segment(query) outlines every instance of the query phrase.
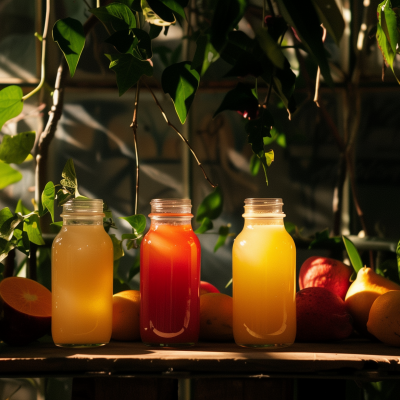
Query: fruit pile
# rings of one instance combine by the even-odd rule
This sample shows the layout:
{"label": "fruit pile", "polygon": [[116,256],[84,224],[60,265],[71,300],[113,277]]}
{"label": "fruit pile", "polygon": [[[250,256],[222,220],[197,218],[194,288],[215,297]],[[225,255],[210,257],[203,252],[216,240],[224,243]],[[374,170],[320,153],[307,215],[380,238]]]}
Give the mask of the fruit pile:
{"label": "fruit pile", "polygon": [[[366,267],[360,269],[354,282],[349,282],[354,269],[339,261],[324,257],[310,257],[302,264],[299,275],[299,284],[300,290],[296,295],[297,319],[297,329],[296,342],[313,342],[341,340],[350,336],[354,330],[364,337],[374,337],[389,345],[400,346],[400,286]],[[0,340],[13,345],[27,344],[50,332],[51,320],[51,292],[35,281],[26,278],[12,277],[0,281]],[[233,341],[232,318],[232,297],[221,293],[210,283],[200,282],[200,341]],[[140,291],[128,290],[113,295],[113,314],[112,339],[123,341],[140,341]]]}
{"label": "fruit pile", "polygon": [[297,330],[296,341],[311,342],[321,341],[340,340],[349,337],[353,331],[353,327],[360,335],[370,338],[374,337],[387,344],[400,347],[400,286],[386,278],[374,272],[371,268],[363,267],[358,271],[356,279],[351,284],[350,279],[353,269],[340,261],[323,257],[310,257],[302,265],[299,276],[299,284],[300,290],[296,295],[297,319]]}

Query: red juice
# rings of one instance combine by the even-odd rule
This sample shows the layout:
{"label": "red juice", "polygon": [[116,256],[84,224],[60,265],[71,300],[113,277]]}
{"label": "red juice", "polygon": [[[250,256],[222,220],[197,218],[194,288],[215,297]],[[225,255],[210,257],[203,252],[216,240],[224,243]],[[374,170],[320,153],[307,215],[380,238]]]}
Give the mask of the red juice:
{"label": "red juice", "polygon": [[145,236],[141,245],[141,263],[140,280],[141,302],[140,327],[142,341],[146,344],[160,346],[192,345],[197,342],[199,333],[199,298],[200,260],[201,254],[199,241],[190,224],[191,214],[167,214],[150,214],[152,221],[149,232]]}

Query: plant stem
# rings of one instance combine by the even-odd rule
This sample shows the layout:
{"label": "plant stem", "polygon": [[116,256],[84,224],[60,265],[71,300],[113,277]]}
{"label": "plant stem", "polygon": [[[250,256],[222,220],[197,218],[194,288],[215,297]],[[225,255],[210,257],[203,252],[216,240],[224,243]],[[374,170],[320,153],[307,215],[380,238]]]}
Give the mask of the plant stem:
{"label": "plant stem", "polygon": [[[58,122],[62,114],[63,108],[64,89],[65,79],[67,72],[65,57],[63,55],[57,72],[57,73],[53,98],[53,104],[49,112],[49,117],[45,128],[38,137],[37,143],[34,152],[36,159],[35,185],[36,189],[35,198],[38,205],[40,200],[40,195],[44,189],[47,178],[47,164],[49,148],[56,131]],[[97,22],[99,20],[92,14],[85,23],[83,27],[86,35]],[[42,231],[46,232],[49,225],[45,223],[45,217],[40,219]]]}
{"label": "plant stem", "polygon": [[[316,78],[315,89],[314,101],[319,108],[320,106],[318,102],[319,92],[320,83],[320,79],[321,71],[319,65],[318,67],[317,74]],[[324,44],[326,37],[327,31],[325,27],[321,23],[322,30],[323,29],[322,41]]]}
{"label": "plant stem", "polygon": [[131,127],[133,131],[134,145],[135,149],[136,165],[136,182],[135,199],[134,214],[138,214],[138,209],[139,187],[139,158],[137,140],[137,116],[139,103],[140,83],[140,78],[137,84],[135,99],[134,110],[132,122],[130,126]]}
{"label": "plant stem", "polygon": [[161,113],[164,118],[166,122],[178,135],[186,144],[190,150],[196,161],[198,165],[202,171],[205,178],[213,188],[219,186],[215,184],[211,182],[211,181],[208,177],[201,163],[197,157],[194,151],[190,145],[187,140],[179,131],[168,119],[161,105],[158,101],[154,93],[150,87],[148,86],[146,82],[143,82],[151,93],[153,98],[161,112]]}
{"label": "plant stem", "polygon": [[42,38],[42,46],[41,69],[41,79],[37,87],[32,91],[26,95],[22,97],[22,100],[25,101],[39,91],[43,87],[45,80],[45,68],[46,48],[47,36],[50,14],[50,0],[46,0],[46,13],[44,26]]}
{"label": "plant stem", "polygon": [[37,279],[37,272],[36,265],[37,259],[36,255],[37,249],[37,245],[33,243],[30,243],[30,247],[29,256],[27,260],[27,274],[28,278],[29,278],[36,281]]}
{"label": "plant stem", "polygon": [[14,273],[14,267],[15,253],[15,249],[11,249],[13,250],[10,250],[6,258],[5,257],[4,265],[3,278],[12,277]]}

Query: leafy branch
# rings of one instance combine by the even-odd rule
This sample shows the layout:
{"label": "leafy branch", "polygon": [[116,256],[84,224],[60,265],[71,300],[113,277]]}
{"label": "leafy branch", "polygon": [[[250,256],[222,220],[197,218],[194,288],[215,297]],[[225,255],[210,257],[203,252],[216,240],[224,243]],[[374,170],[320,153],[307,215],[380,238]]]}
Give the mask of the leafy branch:
{"label": "leafy branch", "polygon": [[211,181],[208,177],[203,167],[196,154],[192,148],[187,140],[180,132],[169,120],[162,107],[151,88],[148,86],[146,82],[144,82],[144,83],[150,92],[154,100],[166,122],[178,135],[186,144],[190,150],[198,165],[203,173],[204,177],[213,188],[217,187],[217,185],[211,182]]}

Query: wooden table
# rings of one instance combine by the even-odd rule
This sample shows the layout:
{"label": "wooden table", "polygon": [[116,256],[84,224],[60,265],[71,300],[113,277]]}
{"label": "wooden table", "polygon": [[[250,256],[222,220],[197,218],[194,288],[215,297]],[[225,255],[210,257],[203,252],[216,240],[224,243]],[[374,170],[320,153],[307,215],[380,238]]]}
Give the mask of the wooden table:
{"label": "wooden table", "polygon": [[[161,349],[147,347],[141,343],[113,342],[104,347],[91,349],[68,349],[58,348],[49,343],[39,343],[26,347],[13,347],[0,343],[0,373],[2,377],[74,377],[73,399],[115,399],[133,398],[149,400],[156,399],[177,399],[178,380],[191,378],[192,386],[192,399],[253,399],[257,398],[280,399],[293,398],[293,378],[307,379],[316,378],[322,380],[354,379],[358,381],[373,380],[400,379],[400,349],[365,340],[348,340],[340,343],[321,344],[297,343],[288,348],[278,351],[269,351],[241,348],[232,343],[200,343],[195,347],[187,349]],[[337,380],[331,391],[338,386]]]}

